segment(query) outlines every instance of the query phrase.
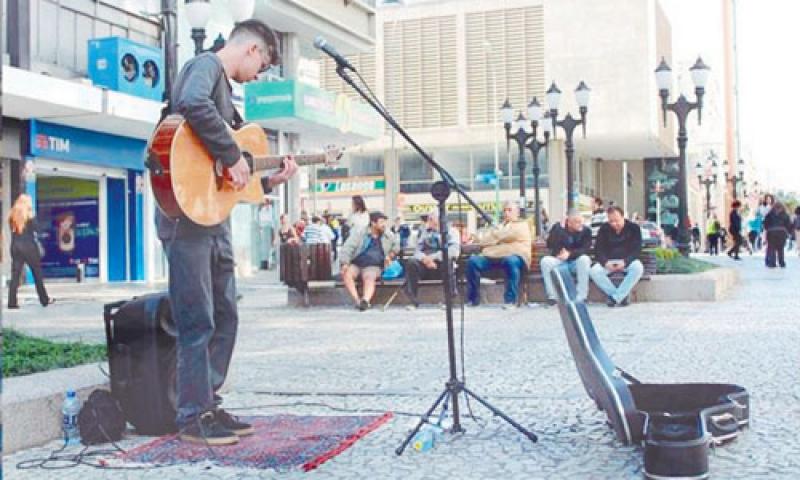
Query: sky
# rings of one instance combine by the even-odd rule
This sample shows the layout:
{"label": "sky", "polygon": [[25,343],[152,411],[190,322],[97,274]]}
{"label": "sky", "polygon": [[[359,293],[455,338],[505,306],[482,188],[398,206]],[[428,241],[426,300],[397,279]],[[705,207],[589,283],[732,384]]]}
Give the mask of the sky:
{"label": "sky", "polygon": [[[800,152],[792,150],[798,144],[791,139],[800,137],[800,124],[797,115],[800,110],[800,99],[796,85],[800,77],[800,57],[791,49],[798,43],[794,35],[800,24],[800,0],[736,0],[740,127],[739,128],[743,155],[750,155],[763,179],[774,188],[800,192]],[[696,55],[718,42],[719,9],[722,1],[734,0],[660,0],[672,26],[674,55]]]}

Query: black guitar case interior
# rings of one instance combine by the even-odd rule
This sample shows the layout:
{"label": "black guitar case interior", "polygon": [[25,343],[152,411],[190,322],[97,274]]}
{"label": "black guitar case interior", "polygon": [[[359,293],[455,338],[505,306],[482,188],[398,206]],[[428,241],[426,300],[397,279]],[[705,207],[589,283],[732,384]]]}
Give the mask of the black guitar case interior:
{"label": "black guitar case interior", "polygon": [[749,420],[749,395],[745,389],[737,385],[704,383],[664,384],[641,383],[632,376],[615,366],[600,342],[586,307],[583,303],[575,302],[575,286],[570,272],[555,268],[552,273],[559,299],[559,310],[565,332],[582,382],[589,396],[605,414],[618,439],[625,444],[644,445],[644,475],[650,479],[683,478],[702,479],[708,477],[708,454],[711,444],[718,445],[735,439]]}

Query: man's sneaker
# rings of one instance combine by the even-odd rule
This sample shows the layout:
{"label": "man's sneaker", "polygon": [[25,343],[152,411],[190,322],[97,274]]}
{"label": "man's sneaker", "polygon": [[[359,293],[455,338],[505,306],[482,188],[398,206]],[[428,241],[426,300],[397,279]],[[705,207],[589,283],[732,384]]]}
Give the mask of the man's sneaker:
{"label": "man's sneaker", "polygon": [[606,302],[607,306],[611,308],[615,307],[617,304],[617,302],[610,296],[608,296]]}
{"label": "man's sneaker", "polygon": [[625,307],[629,306],[629,298],[627,295],[619,304],[620,306]]}
{"label": "man's sneaker", "polygon": [[548,306],[554,306],[558,304],[557,300],[553,299],[547,299],[546,304]]}
{"label": "man's sneaker", "polygon": [[220,408],[218,408],[215,413],[217,419],[221,425],[231,431],[238,436],[245,436],[254,434],[255,430],[251,424],[242,421],[237,417],[232,415]]}
{"label": "man's sneaker", "polygon": [[418,305],[414,304],[410,304],[405,307],[405,309],[408,311],[414,311],[418,309]]}
{"label": "man's sneaker", "polygon": [[518,308],[516,303],[506,303],[501,307],[505,310],[509,310]]}
{"label": "man's sneaker", "polygon": [[366,299],[362,299],[359,304],[358,307],[360,311],[365,311],[369,309],[370,308],[370,304],[369,303]]}
{"label": "man's sneaker", "polygon": [[238,443],[239,437],[232,431],[224,427],[216,417],[214,411],[209,411],[202,414],[188,425],[183,428],[179,435],[179,439],[185,442],[211,446],[217,446],[232,445]]}

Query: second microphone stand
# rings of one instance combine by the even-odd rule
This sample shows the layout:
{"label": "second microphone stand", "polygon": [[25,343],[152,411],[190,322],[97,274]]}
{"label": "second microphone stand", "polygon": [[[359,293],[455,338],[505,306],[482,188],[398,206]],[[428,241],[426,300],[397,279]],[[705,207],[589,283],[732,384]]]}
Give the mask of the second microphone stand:
{"label": "second microphone stand", "polygon": [[431,194],[438,203],[439,224],[441,240],[443,284],[446,313],[449,369],[449,377],[444,390],[397,449],[396,454],[401,455],[407,446],[423,425],[428,422],[434,411],[443,403],[446,411],[448,402],[452,401],[453,420],[451,433],[459,433],[464,431],[460,422],[459,395],[463,394],[472,398],[511,425],[534,443],[538,441],[538,437],[485,400],[467,388],[457,375],[455,341],[454,336],[452,288],[450,270],[451,266],[447,247],[448,237],[446,202],[451,193],[451,189],[456,191],[490,224],[492,219],[467,195],[463,189],[444,168],[435,161],[414,141],[377,100],[366,94],[349,76],[344,65],[339,64],[336,70],[337,74],[367,101],[438,173],[443,179],[434,183],[431,188]]}

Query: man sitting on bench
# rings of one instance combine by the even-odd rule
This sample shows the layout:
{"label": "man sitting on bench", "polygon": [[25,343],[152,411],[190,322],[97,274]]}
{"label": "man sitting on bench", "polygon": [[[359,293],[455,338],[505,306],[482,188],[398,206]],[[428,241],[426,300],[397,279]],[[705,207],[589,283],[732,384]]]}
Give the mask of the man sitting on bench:
{"label": "man sitting on bench", "polygon": [[[607,296],[607,306],[612,307],[618,305],[626,307],[629,303],[629,295],[643,274],[644,268],[640,260],[642,238],[640,228],[637,224],[625,219],[622,209],[617,206],[607,208],[608,222],[600,226],[595,247],[595,258],[596,262],[591,269],[590,274],[591,278]],[[615,272],[624,272],[625,276],[619,287],[615,287],[608,275]]]}
{"label": "man sitting on bench", "polygon": [[[399,252],[399,245],[391,232],[386,227],[386,216],[380,212],[370,212],[369,217],[369,227],[354,229],[342,247],[340,255],[342,281],[353,299],[357,308],[362,311],[369,309],[371,300],[375,292],[376,283],[384,268],[390,264]],[[359,297],[355,282],[360,274],[363,284],[363,297]]]}
{"label": "man sitting on bench", "polygon": [[521,275],[526,266],[530,265],[532,240],[530,228],[527,222],[519,220],[519,207],[513,202],[505,202],[503,212],[503,224],[492,228],[478,237],[478,243],[481,248],[481,254],[470,257],[467,266],[467,303],[472,306],[478,306],[480,302],[480,295],[479,291],[481,272],[486,271],[492,268],[502,267],[506,273],[505,291],[504,296],[504,309],[516,307]]}
{"label": "man sitting on bench", "polygon": [[[413,258],[408,259],[405,264],[406,278],[406,293],[412,303],[408,308],[415,309],[420,305],[417,296],[419,279],[443,279],[442,255],[441,248],[442,244],[438,216],[433,213],[427,216],[426,227],[422,232],[417,243]],[[449,227],[447,247],[450,260],[454,262],[458,258],[460,251],[459,233],[455,228]],[[455,290],[456,282],[453,269],[451,266],[451,287]]]}
{"label": "man sitting on bench", "polygon": [[588,254],[592,241],[592,230],[583,224],[583,216],[576,210],[569,210],[564,226],[560,223],[555,224],[551,230],[547,239],[547,246],[553,256],[545,256],[541,261],[541,268],[548,304],[554,306],[557,302],[552,280],[551,272],[555,267],[567,269],[577,277],[577,285],[576,302],[585,302],[588,295],[589,273],[591,266],[591,260]]}

